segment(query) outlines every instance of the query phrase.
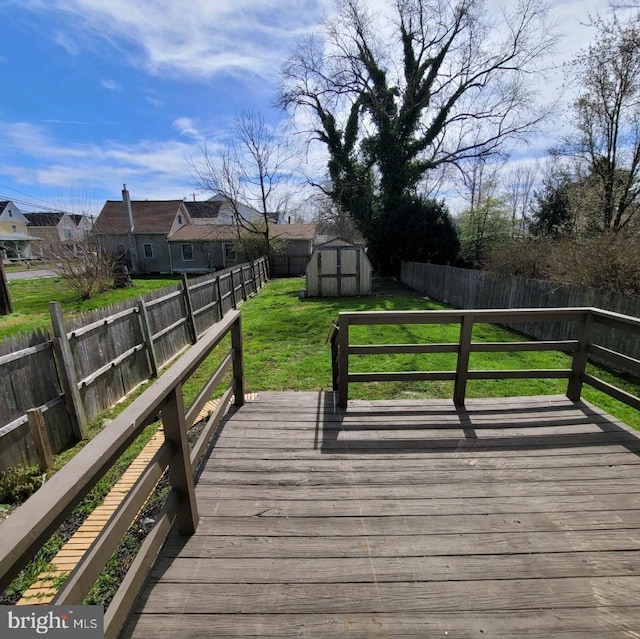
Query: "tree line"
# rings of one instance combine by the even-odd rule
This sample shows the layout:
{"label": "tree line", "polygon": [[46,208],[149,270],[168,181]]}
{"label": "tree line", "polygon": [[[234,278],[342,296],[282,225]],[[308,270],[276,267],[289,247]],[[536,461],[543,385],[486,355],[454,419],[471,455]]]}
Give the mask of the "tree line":
{"label": "tree line", "polygon": [[[637,16],[622,20],[613,9],[609,18],[594,19],[595,39],[569,63],[566,74],[576,98],[570,108],[568,133],[538,164],[514,164],[510,158],[556,111],[541,102],[539,90],[544,73],[553,63],[558,38],[550,24],[548,8],[542,0],[520,0],[498,14],[483,0],[395,0],[384,13],[376,13],[364,0],[337,0],[335,16],[301,41],[283,64],[277,103],[291,115],[297,139],[321,149],[327,162],[325,172],[310,176],[290,170],[296,153],[283,143],[281,132],[268,131],[256,116],[241,116],[232,142],[214,154],[206,147],[197,174],[199,185],[241,199],[259,202],[266,224],[258,230],[268,243],[268,212],[284,206],[283,201],[274,205],[276,192],[292,194],[305,181],[315,187],[314,205],[326,231],[362,239],[378,272],[393,273],[400,259],[507,268],[509,261],[521,263],[512,269],[526,275],[544,275],[542,268],[525,269],[525,263],[539,264],[535,247],[566,244],[569,239],[579,244],[602,238],[628,252],[625,240],[637,233],[640,157],[640,42]],[[458,217],[452,216],[446,204],[454,184],[457,200],[466,202]]]}

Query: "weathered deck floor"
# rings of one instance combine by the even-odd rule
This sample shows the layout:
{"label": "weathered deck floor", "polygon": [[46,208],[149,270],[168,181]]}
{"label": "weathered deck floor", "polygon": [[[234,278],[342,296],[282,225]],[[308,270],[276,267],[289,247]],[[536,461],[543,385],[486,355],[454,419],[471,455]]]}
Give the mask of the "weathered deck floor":
{"label": "weathered deck floor", "polygon": [[332,393],[263,393],[230,416],[199,479],[197,493],[201,520],[197,533],[188,539],[171,534],[122,636],[151,638],[202,637],[445,637],[449,639],[475,637],[595,638],[640,637],[640,437],[599,411],[558,397],[469,400],[465,412],[457,412],[451,402],[351,402],[345,416],[335,413]]}

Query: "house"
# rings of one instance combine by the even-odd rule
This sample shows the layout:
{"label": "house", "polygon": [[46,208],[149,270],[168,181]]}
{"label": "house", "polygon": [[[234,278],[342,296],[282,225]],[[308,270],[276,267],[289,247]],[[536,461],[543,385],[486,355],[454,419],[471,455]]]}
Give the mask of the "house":
{"label": "house", "polygon": [[75,252],[79,250],[82,243],[86,240],[93,225],[93,221],[87,215],[71,214],[60,212],[33,212],[23,214],[29,223],[28,232],[41,240],[34,251],[40,256],[57,252],[64,246]]}
{"label": "house", "polygon": [[182,200],[130,200],[126,185],[122,192],[123,200],[107,200],[94,224],[93,233],[100,245],[104,248],[125,256],[132,273],[164,273],[173,272],[169,250],[168,237],[183,226],[193,222]]}
{"label": "house", "polygon": [[31,259],[33,256],[32,243],[37,242],[39,238],[30,234],[27,228],[28,221],[24,215],[12,201],[0,201],[0,257],[3,259]]}
{"label": "house", "polygon": [[[172,233],[169,238],[172,272],[191,272],[196,273],[209,272],[233,266],[243,260],[242,256],[236,254],[235,249],[239,234],[237,225],[205,224],[188,224]],[[274,258],[272,275],[286,276],[303,274],[312,252],[316,228],[316,224],[287,224],[281,225],[271,224],[269,228],[271,238],[277,238],[283,241],[282,253]]]}
{"label": "house", "polygon": [[[233,199],[223,194],[219,193],[207,200],[203,201],[191,201],[185,200],[185,205],[189,213],[194,224],[213,224],[230,225],[236,223],[236,212],[242,220],[251,223],[260,223],[264,221],[264,214],[250,206]],[[267,216],[272,223],[277,223],[278,217],[278,213],[268,213]]]}
{"label": "house", "polygon": [[236,265],[238,261],[235,251],[235,243],[239,236],[237,225],[227,224],[198,224],[194,223],[181,227],[169,236],[170,255],[172,272],[198,273],[211,272]]}
{"label": "house", "polygon": [[271,276],[288,277],[295,277],[304,275],[308,263],[312,254],[316,237],[317,228],[316,224],[279,224],[270,226],[271,238],[284,240],[285,244],[282,253],[273,258]]}

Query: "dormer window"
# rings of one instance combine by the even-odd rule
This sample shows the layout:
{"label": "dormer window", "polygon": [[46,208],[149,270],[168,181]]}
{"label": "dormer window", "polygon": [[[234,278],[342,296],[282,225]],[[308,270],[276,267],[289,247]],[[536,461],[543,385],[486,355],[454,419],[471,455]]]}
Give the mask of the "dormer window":
{"label": "dormer window", "polygon": [[183,223],[182,220],[182,215],[180,214],[178,214],[177,218],[178,224],[182,224]]}

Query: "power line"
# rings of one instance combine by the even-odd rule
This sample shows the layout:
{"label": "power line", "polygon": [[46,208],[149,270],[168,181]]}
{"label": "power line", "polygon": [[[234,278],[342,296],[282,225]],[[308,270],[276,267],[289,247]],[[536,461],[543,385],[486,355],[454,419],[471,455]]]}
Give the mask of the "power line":
{"label": "power line", "polygon": [[26,206],[41,210],[52,212],[65,212],[58,207],[44,206],[38,203],[31,202],[13,197],[8,196],[0,194],[0,199],[10,201],[14,203],[14,204]]}
{"label": "power line", "polygon": [[[48,202],[39,198],[30,195],[26,193],[4,184],[0,184],[0,188],[1,187],[20,194],[26,196],[26,197],[43,203],[46,207],[50,207],[52,211],[53,210],[50,206]],[[33,205],[35,204],[30,203],[29,205],[40,206],[40,204]]]}

